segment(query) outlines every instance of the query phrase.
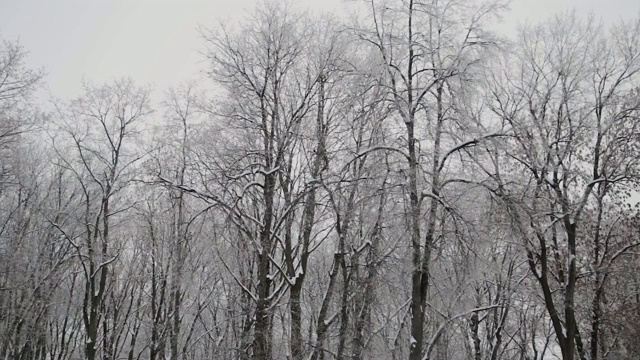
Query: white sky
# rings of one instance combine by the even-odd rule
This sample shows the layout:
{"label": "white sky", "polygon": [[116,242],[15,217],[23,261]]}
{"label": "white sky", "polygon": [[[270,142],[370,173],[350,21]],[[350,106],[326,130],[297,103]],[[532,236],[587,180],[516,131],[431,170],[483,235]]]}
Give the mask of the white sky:
{"label": "white sky", "polygon": [[[29,53],[28,67],[45,67],[47,74],[46,81],[52,94],[64,98],[79,95],[82,78],[97,82],[107,81],[119,76],[131,76],[139,85],[152,84],[160,91],[181,81],[197,78],[203,57],[198,53],[203,47],[197,31],[198,26],[213,26],[218,18],[232,19],[243,14],[243,9],[251,10],[258,0],[83,0],[0,0],[0,35],[6,39],[18,39]],[[518,23],[543,19],[557,12],[574,8],[586,14],[592,12],[608,23],[622,19],[629,20],[640,14],[640,0],[512,0],[511,11],[504,16],[504,24],[498,26],[505,32],[513,31]],[[341,0],[298,0],[301,6],[308,6],[317,9],[334,9],[340,6]]]}

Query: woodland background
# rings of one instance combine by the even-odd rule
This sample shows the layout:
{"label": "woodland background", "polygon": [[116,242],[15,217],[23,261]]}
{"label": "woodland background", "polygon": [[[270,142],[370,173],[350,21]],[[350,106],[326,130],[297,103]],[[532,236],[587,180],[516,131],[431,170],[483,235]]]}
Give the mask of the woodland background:
{"label": "woodland background", "polygon": [[0,45],[0,350],[1,359],[314,359],[565,359],[640,359],[640,252],[637,184],[640,178],[640,20],[605,26],[594,19],[567,12],[522,28],[514,38],[503,38],[487,30],[508,10],[501,1],[373,0],[360,2],[348,20],[305,12],[281,2],[262,2],[240,22],[201,29],[203,55],[208,71],[199,80],[169,89],[151,89],[125,78],[99,85],[86,80],[82,97],[54,100],[46,111],[33,94],[45,83],[44,72],[24,66],[28,50],[9,38]]}

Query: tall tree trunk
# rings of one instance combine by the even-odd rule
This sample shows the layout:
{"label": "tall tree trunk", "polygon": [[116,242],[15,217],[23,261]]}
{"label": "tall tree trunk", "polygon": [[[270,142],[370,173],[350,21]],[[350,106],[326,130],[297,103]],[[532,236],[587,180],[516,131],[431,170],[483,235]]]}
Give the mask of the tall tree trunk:
{"label": "tall tree trunk", "polygon": [[364,285],[364,292],[361,306],[358,313],[358,317],[356,321],[355,332],[353,342],[352,360],[362,360],[365,347],[365,333],[371,324],[371,308],[374,301],[376,284],[375,283],[377,275],[377,267],[379,266],[378,251],[382,228],[383,213],[385,202],[385,186],[386,178],[382,185],[376,221],[371,238],[370,248],[368,253],[367,266],[367,273]]}
{"label": "tall tree trunk", "polygon": [[270,318],[268,311],[270,303],[269,298],[271,285],[271,281],[269,277],[270,265],[269,255],[271,251],[271,232],[273,216],[273,206],[276,181],[275,174],[268,172],[265,176],[264,192],[265,208],[263,227],[260,232],[260,246],[258,256],[258,267],[257,271],[258,285],[258,296],[256,304],[255,317],[253,349],[253,360],[270,360],[271,356],[270,331],[271,331]]}
{"label": "tall tree trunk", "polygon": [[[338,274],[344,261],[342,258],[345,256],[347,235],[350,230],[354,212],[355,198],[357,188],[353,186],[350,191],[345,210],[344,217],[337,213],[336,224],[336,231],[338,235],[338,242],[331,269],[329,273],[329,283],[324,297],[321,306],[316,325],[316,331],[317,337],[313,352],[311,356],[311,360],[323,360],[325,351],[323,347],[327,332],[334,318],[329,318],[328,313],[331,301],[334,294]],[[364,166],[365,160],[364,156],[356,167],[358,168],[354,171],[356,178]],[[340,210],[334,205],[335,211],[337,212]]]}
{"label": "tall tree trunk", "polygon": [[592,314],[591,321],[590,344],[590,360],[598,360],[598,350],[600,339],[600,325],[602,317],[602,309],[601,307],[604,287],[601,266],[600,250],[601,244],[601,231],[603,212],[603,198],[606,187],[599,185],[597,198],[598,202],[597,211],[597,215],[594,238],[594,256],[592,264],[595,273],[594,290],[594,294],[591,306]]}
{"label": "tall tree trunk", "polygon": [[409,4],[408,25],[409,56],[407,74],[407,87],[408,105],[404,121],[406,126],[407,134],[409,177],[409,194],[410,198],[408,220],[408,232],[411,240],[413,273],[412,274],[411,307],[410,353],[410,360],[421,360],[424,340],[424,311],[422,295],[423,277],[422,251],[419,220],[421,215],[421,210],[418,186],[418,158],[415,135],[415,113],[413,87],[414,61],[413,34],[413,9],[414,1],[410,0]]}
{"label": "tall tree trunk", "polygon": [[[185,257],[185,251],[187,238],[184,221],[184,195],[181,191],[177,198],[177,210],[174,236],[175,242],[173,272],[173,277],[171,285],[171,311],[172,317],[171,328],[170,347],[171,359],[179,359],[179,343],[181,327],[182,286],[183,272]],[[179,179],[181,186],[184,182],[184,166]]]}
{"label": "tall tree trunk", "polygon": [[[301,303],[301,296],[303,285],[307,270],[307,266],[312,232],[315,220],[316,198],[317,184],[314,182],[308,192],[305,201],[302,218],[302,229],[300,257],[299,269],[294,268],[293,256],[289,256],[288,265],[289,275],[294,282],[290,289],[290,304],[291,360],[302,360],[304,352],[302,332]],[[316,133],[317,141],[315,155],[311,171],[311,178],[316,182],[321,175],[323,170],[328,166],[325,146],[326,128],[324,121],[325,101],[325,90],[324,86],[326,79],[324,74],[320,74],[318,81],[319,85],[318,100],[318,106],[316,120]],[[288,254],[292,252],[292,249],[287,249]]]}
{"label": "tall tree trunk", "polygon": [[[336,356],[336,360],[343,360],[348,334],[347,334],[349,322],[349,304],[351,288],[351,279],[354,270],[348,269],[346,262],[346,256],[340,257],[340,267],[342,275],[343,284],[342,288],[340,306],[340,322],[338,338],[338,346]],[[352,258],[351,260],[352,264],[356,262],[356,259]],[[346,255],[346,248],[343,247],[345,254]]]}

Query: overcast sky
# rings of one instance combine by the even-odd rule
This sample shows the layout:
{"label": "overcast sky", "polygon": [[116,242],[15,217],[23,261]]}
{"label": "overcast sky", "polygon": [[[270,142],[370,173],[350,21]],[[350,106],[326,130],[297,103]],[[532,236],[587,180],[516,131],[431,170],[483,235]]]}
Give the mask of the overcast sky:
{"label": "overcast sky", "polygon": [[[203,48],[197,30],[198,25],[211,26],[220,18],[236,18],[255,5],[256,0],[67,0],[0,0],[0,34],[6,39],[18,39],[29,53],[28,65],[32,67],[45,67],[47,74],[46,81],[52,94],[58,97],[78,96],[82,77],[99,83],[121,76],[130,76],[139,84],[152,84],[159,90],[196,77],[201,66],[202,56],[197,52]],[[640,0],[513,0],[500,28],[507,32],[514,30],[519,22],[543,19],[557,12],[573,8],[585,13],[592,12],[608,23],[621,19],[630,20],[640,13]],[[300,5],[325,10],[339,7],[341,0],[298,0]]]}

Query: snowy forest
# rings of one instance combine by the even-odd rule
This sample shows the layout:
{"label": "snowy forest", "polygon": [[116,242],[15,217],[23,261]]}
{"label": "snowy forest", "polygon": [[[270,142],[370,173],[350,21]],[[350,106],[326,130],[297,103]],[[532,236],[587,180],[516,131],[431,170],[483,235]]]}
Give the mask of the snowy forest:
{"label": "snowy forest", "polygon": [[491,27],[509,10],[503,2],[455,0],[371,0],[355,2],[349,17],[312,13],[278,1],[261,2],[236,23],[200,24],[203,76],[168,89],[153,89],[130,78],[118,78],[104,84],[85,79],[81,97],[42,101],[35,95],[46,83],[45,71],[24,65],[30,53],[17,39],[2,39],[0,52],[0,358],[16,360],[215,359],[357,360],[372,359],[447,360],[640,359],[640,217],[638,213],[640,172],[640,21],[607,23],[571,11],[554,15],[541,22],[524,25],[512,37],[499,36]]}

